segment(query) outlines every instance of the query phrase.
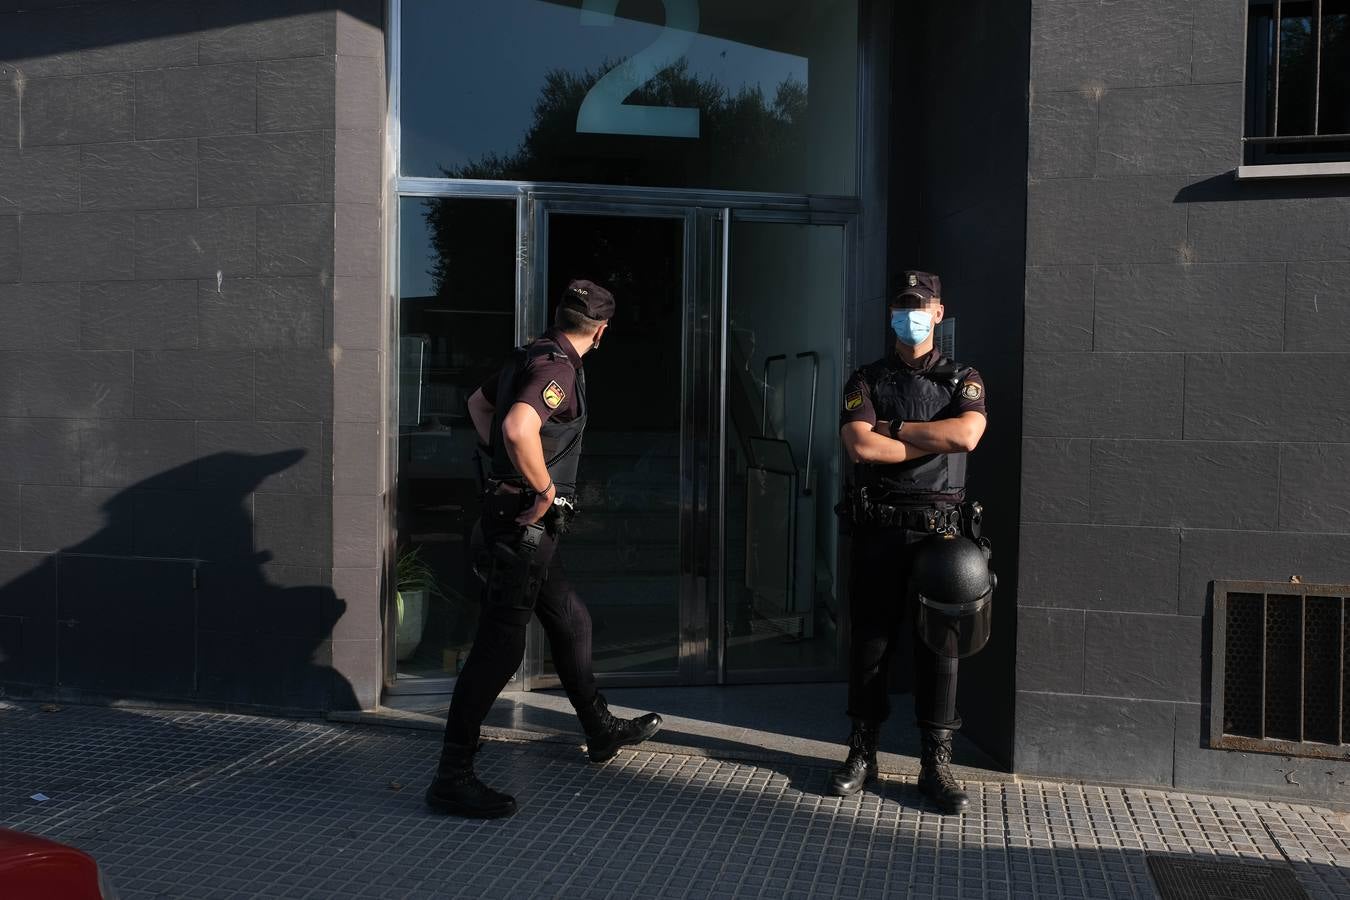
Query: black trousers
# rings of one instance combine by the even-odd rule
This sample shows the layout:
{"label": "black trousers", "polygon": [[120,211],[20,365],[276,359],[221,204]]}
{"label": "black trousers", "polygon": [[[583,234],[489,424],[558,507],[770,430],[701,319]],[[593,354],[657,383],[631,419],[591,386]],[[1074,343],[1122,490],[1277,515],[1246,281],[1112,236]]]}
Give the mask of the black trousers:
{"label": "black trousers", "polygon": [[908,573],[915,545],[928,536],[924,533],[895,528],[874,528],[855,526],[852,533],[848,715],[854,718],[880,723],[889,716],[888,680],[891,662],[897,651],[912,658],[916,720],[921,728],[960,729],[961,723],[956,707],[958,660],[936,655],[922,642],[913,626],[916,601],[908,587]]}
{"label": "black trousers", "polygon": [[[572,704],[580,712],[589,711],[596,695],[592,661],[592,627],[589,613],[567,579],[555,535],[545,532],[533,557],[534,576],[543,576],[536,591],[519,583],[533,574],[521,567],[497,573],[484,588],[479,626],[469,656],[456,682],[445,731],[445,742],[469,746],[478,742],[480,727],[493,703],[522,662],[526,644],[526,628],[532,616],[537,616],[549,641],[558,676]],[[520,529],[510,528],[487,537],[488,542],[513,544]],[[501,559],[510,554],[498,554],[498,566],[506,565]]]}

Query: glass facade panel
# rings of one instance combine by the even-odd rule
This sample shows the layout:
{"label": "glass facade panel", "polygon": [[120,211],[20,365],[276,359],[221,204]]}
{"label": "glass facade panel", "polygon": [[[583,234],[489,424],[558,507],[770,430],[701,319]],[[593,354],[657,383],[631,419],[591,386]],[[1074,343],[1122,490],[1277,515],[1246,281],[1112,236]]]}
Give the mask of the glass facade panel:
{"label": "glass facade panel", "polygon": [[544,181],[847,195],[856,191],[857,0],[494,0],[403,0],[401,39],[401,172],[409,176]]}
{"label": "glass facade panel", "polygon": [[467,540],[479,507],[474,433],[465,408],[468,396],[502,364],[515,340],[516,202],[512,200],[402,198],[400,205],[398,381],[398,485],[399,583],[395,606],[397,676],[401,680],[456,676],[467,655],[477,624],[480,585],[468,567]]}

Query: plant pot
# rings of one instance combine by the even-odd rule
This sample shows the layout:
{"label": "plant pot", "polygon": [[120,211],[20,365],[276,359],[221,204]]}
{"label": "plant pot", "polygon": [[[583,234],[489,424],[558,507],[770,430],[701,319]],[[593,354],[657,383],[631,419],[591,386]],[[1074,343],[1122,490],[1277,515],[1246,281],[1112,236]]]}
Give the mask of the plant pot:
{"label": "plant pot", "polygon": [[411,657],[416,651],[421,641],[426,620],[428,592],[424,590],[396,592],[396,660],[402,662]]}

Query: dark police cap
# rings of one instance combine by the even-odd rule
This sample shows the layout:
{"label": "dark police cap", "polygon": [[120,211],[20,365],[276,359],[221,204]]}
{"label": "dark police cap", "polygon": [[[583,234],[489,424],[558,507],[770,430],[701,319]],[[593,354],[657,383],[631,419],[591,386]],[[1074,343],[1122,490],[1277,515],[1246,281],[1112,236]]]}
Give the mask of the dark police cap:
{"label": "dark police cap", "polygon": [[900,285],[892,301],[892,305],[900,305],[917,300],[923,302],[941,298],[941,285],[939,276],[935,274],[921,271],[906,271],[902,277]]}
{"label": "dark police cap", "polygon": [[613,315],[615,307],[613,295],[604,287],[588,280],[573,280],[567,286],[560,301],[560,306],[578,311],[589,318],[597,320],[609,320]]}

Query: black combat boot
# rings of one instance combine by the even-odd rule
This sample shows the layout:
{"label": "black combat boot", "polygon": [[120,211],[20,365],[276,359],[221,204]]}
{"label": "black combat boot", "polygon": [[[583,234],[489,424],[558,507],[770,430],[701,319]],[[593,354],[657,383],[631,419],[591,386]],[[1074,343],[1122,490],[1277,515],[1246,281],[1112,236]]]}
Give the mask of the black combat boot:
{"label": "black combat boot", "polygon": [[953,731],[949,729],[923,729],[921,735],[921,768],[917,784],[920,791],[944,813],[952,814],[964,812],[969,806],[968,798],[953,776],[950,770]]}
{"label": "black combat boot", "polygon": [[870,722],[860,719],[854,719],[853,729],[848,740],[849,752],[845,761],[829,774],[829,792],[836,796],[847,796],[858,792],[868,783],[876,780],[879,772],[876,755],[879,739],[879,723]]}
{"label": "black combat boot", "polygon": [[578,714],[587,737],[587,747],[590,760],[597,763],[607,761],[615,755],[619,748],[641,743],[656,734],[662,723],[661,717],[653,712],[633,719],[619,719],[609,712],[607,703],[603,696],[597,693],[590,707],[579,710]]}
{"label": "black combat boot", "polygon": [[435,811],[472,818],[498,818],[513,815],[517,808],[513,797],[493,790],[481,782],[474,773],[472,759],[478,745],[462,745],[446,743],[443,748],[436,775],[425,794],[425,802]]}

